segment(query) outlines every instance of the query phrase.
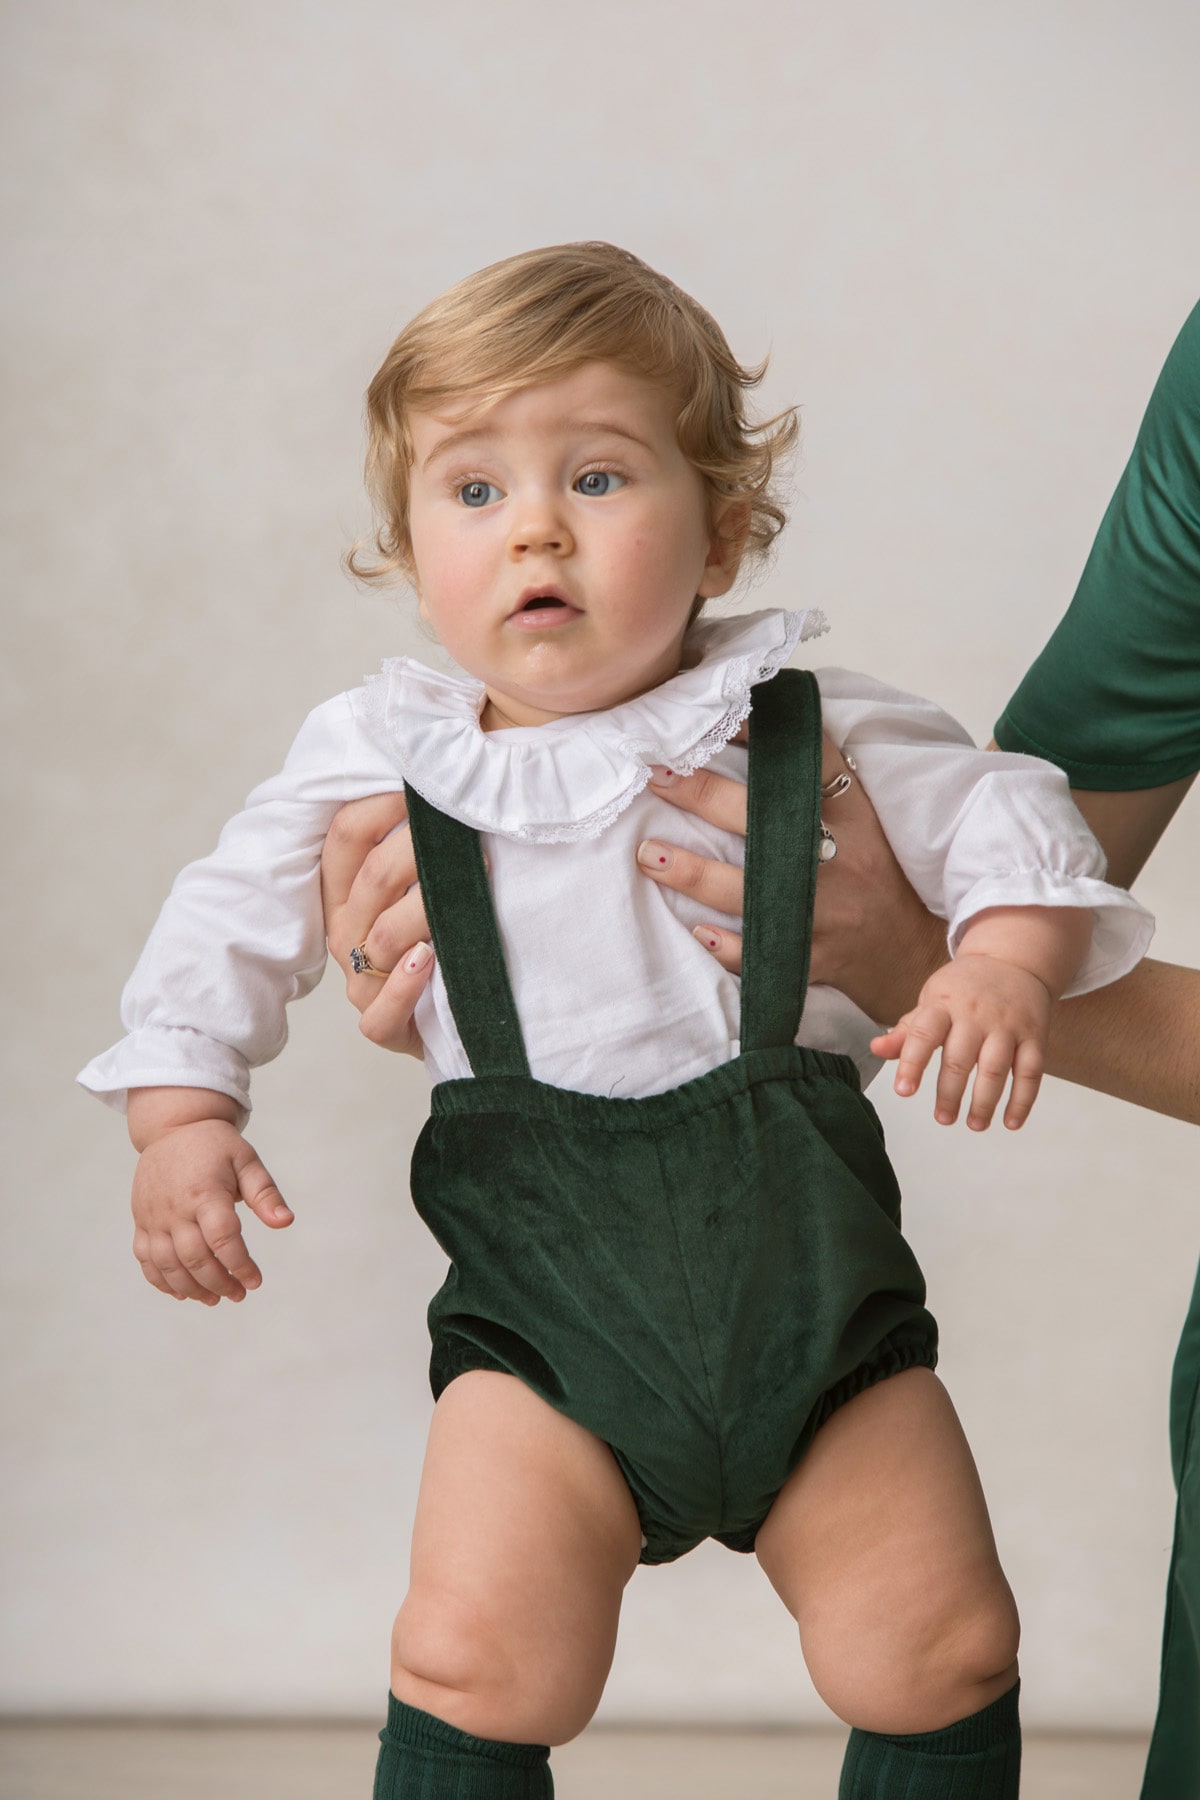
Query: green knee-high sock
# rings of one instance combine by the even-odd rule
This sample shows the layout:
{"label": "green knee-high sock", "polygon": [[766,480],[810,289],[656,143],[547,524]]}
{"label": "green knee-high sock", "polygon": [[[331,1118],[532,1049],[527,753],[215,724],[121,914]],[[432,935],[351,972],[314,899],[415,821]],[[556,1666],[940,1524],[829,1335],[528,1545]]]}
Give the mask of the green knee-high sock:
{"label": "green knee-high sock", "polygon": [[549,1747],[493,1741],[474,1737],[429,1714],[399,1701],[390,1693],[387,1724],[380,1733],[381,1747],[375,1777],[374,1800],[553,1800],[553,1783],[548,1764]]}
{"label": "green knee-high sock", "polygon": [[1021,1739],[1018,1711],[1019,1684],[986,1708],[941,1730],[921,1734],[891,1736],[851,1731],[839,1787],[839,1800],[1018,1800],[1020,1771]]}

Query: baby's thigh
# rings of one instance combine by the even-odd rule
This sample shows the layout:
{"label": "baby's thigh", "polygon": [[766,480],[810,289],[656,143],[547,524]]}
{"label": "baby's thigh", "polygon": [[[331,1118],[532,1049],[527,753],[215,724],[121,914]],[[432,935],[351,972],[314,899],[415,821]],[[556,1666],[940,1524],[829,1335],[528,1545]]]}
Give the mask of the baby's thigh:
{"label": "baby's thigh", "polygon": [[414,1525],[410,1586],[393,1633],[392,1687],[397,1697],[478,1736],[517,1742],[565,1742],[583,1728],[599,1700],[613,1655],[622,1591],[640,1557],[641,1531],[633,1501],[611,1451],[589,1432],[555,1411],[514,1376],[475,1370],[454,1379],[438,1401],[430,1430]]}
{"label": "baby's thigh", "polygon": [[1015,1683],[1019,1629],[1015,1605],[1002,1570],[975,1465],[950,1399],[932,1371],[915,1368],[878,1384],[838,1410],[818,1433],[803,1461],[780,1494],[755,1543],[760,1563],[800,1626],[801,1642],[814,1683],[838,1716],[864,1730],[902,1733],[935,1730],[991,1703]]}

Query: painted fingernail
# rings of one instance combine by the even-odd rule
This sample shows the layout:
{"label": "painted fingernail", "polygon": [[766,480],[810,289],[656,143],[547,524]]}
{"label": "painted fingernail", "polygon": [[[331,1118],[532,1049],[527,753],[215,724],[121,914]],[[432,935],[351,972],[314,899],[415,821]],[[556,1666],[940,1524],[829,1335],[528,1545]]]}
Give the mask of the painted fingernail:
{"label": "painted fingernail", "polygon": [[651,765],[649,770],[651,781],[654,785],[661,787],[668,787],[675,784],[680,778],[675,772],[663,765]]}
{"label": "painted fingernail", "polygon": [[692,935],[707,949],[713,951],[719,949],[721,940],[712,930],[704,927],[697,927],[693,929]]}
{"label": "painted fingernail", "polygon": [[668,847],[652,840],[645,840],[637,846],[637,861],[646,868],[667,869],[672,866],[673,857]]}
{"label": "painted fingernail", "polygon": [[410,953],[404,964],[405,972],[415,973],[424,968],[433,956],[432,946],[426,942],[419,942]]}

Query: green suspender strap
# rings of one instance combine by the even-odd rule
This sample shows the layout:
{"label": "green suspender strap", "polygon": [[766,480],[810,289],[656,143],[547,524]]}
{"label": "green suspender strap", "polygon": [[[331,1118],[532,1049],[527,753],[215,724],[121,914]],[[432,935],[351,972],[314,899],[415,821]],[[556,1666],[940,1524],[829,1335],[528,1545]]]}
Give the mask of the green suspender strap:
{"label": "green suspender strap", "polygon": [[480,838],[473,829],[438,811],[410,785],[406,789],[410,826],[424,906],[455,1024],[475,1078],[530,1075],[530,1071],[494,914]]}
{"label": "green suspender strap", "polygon": [[[819,826],[821,759],[820,703],[815,679],[810,673],[788,670],[755,688],[750,724],[748,821],[741,1012],[742,1051],[793,1045],[806,994]],[[480,840],[475,830],[438,811],[411,786],[406,788],[410,826],[425,909],[455,1023],[474,1076],[529,1076],[529,1067],[496,922]]]}
{"label": "green suspender strap", "polygon": [[785,670],[753,690],[749,743],[749,778],[741,1003],[741,1052],[773,1047],[789,1047],[794,1043],[806,995],[812,931],[812,914],[818,858],[822,753],[820,701],[816,678],[808,671]]}

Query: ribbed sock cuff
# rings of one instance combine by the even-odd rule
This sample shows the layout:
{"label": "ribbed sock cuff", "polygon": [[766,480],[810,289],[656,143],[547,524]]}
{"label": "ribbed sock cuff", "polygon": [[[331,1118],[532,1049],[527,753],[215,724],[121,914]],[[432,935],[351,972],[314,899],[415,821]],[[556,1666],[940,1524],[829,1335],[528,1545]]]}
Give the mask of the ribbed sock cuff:
{"label": "ribbed sock cuff", "polygon": [[432,1756],[485,1759],[516,1768],[534,1768],[547,1763],[550,1754],[549,1746],[522,1744],[482,1739],[465,1732],[432,1715],[398,1700],[394,1694],[389,1693],[387,1723],[380,1738]]}
{"label": "ribbed sock cuff", "polygon": [[1006,1742],[1018,1728],[1020,1680],[1012,1689],[980,1711],[937,1731],[908,1735],[877,1734],[881,1742],[934,1756],[960,1756],[979,1753]]}
{"label": "ribbed sock cuff", "polygon": [[840,1800],[1017,1800],[1020,1779],[1021,1741],[1018,1709],[1019,1683],[991,1705],[940,1730],[916,1734],[875,1734],[851,1730],[838,1791]]}

